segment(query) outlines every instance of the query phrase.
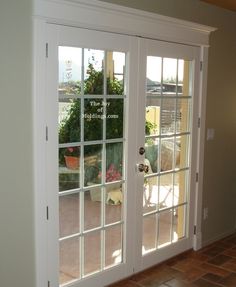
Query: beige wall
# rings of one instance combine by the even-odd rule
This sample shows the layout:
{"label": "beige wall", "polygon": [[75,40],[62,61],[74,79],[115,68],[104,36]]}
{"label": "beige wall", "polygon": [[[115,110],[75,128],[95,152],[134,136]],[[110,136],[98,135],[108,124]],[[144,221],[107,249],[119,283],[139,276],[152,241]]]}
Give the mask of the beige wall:
{"label": "beige wall", "polygon": [[[0,7],[0,82],[1,92],[0,115],[0,156],[1,160],[0,173],[0,286],[13,287],[35,287],[35,277],[33,223],[33,211],[32,138],[32,101],[31,84],[32,78],[31,55],[32,51],[31,42],[32,25],[31,20],[31,0],[14,1],[10,0],[1,0]],[[204,180],[204,206],[209,206],[209,219],[203,224],[203,238],[205,242],[233,229],[235,224],[235,173],[235,135],[236,115],[235,111],[236,101],[236,40],[234,28],[236,24],[236,14],[225,11],[194,0],[111,0],[107,2],[117,3],[183,19],[190,20],[220,28],[211,38],[211,46],[209,62],[209,78],[207,108],[207,126],[216,128],[216,137],[214,141],[206,143],[206,150]]]}
{"label": "beige wall", "polygon": [[236,216],[236,136],[236,38],[235,34],[236,18],[236,13],[230,11],[215,7],[197,0],[103,0],[106,2],[118,4],[186,20],[217,27],[218,31],[211,35],[210,44],[208,82],[206,127],[215,128],[215,137],[214,141],[208,141],[205,146],[204,177],[203,206],[209,208],[209,216],[207,220],[203,222],[203,241],[206,243],[218,237],[231,231],[235,228]]}
{"label": "beige wall", "polygon": [[33,210],[32,145],[32,109],[31,104],[32,100],[31,85],[32,76],[31,57],[31,31],[32,27],[31,18],[31,0],[23,0],[19,1],[7,0],[0,0],[0,7],[0,100],[0,129],[1,133],[0,138],[0,286],[5,287],[34,287],[34,259],[33,216]]}

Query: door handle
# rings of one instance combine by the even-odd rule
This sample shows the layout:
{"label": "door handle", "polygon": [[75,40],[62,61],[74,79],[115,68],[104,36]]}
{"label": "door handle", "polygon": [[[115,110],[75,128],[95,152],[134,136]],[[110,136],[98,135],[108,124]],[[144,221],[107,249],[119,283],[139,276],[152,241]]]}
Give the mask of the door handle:
{"label": "door handle", "polygon": [[145,153],[145,148],[144,147],[140,147],[139,150],[139,154],[142,155]]}
{"label": "door handle", "polygon": [[149,169],[149,166],[142,163],[138,164],[138,171],[141,172],[148,173]]}

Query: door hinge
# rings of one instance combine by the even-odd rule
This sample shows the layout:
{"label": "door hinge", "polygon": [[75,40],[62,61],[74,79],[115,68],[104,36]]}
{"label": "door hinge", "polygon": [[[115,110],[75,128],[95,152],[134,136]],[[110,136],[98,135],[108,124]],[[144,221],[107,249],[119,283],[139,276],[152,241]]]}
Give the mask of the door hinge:
{"label": "door hinge", "polygon": [[197,228],[195,224],[194,226],[194,234],[195,236],[197,232]]}
{"label": "door hinge", "polygon": [[196,176],[196,182],[198,182],[199,178],[199,173],[197,171]]}
{"label": "door hinge", "polygon": [[203,69],[203,61],[200,61],[200,71],[204,70]]}
{"label": "door hinge", "polygon": [[45,134],[46,132],[45,136],[47,142],[48,140],[48,126],[46,126]]}
{"label": "door hinge", "polygon": [[49,207],[47,205],[46,210],[46,219],[49,220]]}
{"label": "door hinge", "polygon": [[48,43],[46,43],[46,58],[48,58]]}
{"label": "door hinge", "polygon": [[198,119],[198,128],[200,128],[201,120],[200,116]]}

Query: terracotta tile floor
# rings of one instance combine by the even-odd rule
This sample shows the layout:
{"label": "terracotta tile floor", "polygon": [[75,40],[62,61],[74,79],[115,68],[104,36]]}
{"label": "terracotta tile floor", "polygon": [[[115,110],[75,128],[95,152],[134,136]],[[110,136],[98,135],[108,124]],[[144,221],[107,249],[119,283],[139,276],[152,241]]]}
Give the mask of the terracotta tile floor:
{"label": "terracotta tile floor", "polygon": [[143,272],[134,275],[127,279],[108,286],[111,287],[221,287],[236,287],[236,233],[230,236],[204,248],[196,252],[192,251],[187,252],[169,260],[159,265],[153,267]]}

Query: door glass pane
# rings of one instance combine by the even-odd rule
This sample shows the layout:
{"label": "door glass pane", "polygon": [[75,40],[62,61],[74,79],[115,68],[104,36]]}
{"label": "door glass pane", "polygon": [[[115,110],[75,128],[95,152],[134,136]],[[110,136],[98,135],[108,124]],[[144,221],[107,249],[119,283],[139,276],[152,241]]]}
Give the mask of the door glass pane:
{"label": "door glass pane", "polygon": [[186,235],[186,205],[182,205],[184,206],[180,206],[174,209],[173,218],[173,223],[172,238],[173,242],[175,242],[185,237]]}
{"label": "door glass pane", "polygon": [[145,216],[143,219],[143,237],[142,239],[143,243],[142,250],[142,254],[145,254],[152,251],[156,249],[157,231],[157,215],[155,214],[153,215]]}
{"label": "door glass pane", "polygon": [[84,120],[84,140],[87,141],[100,140],[102,139],[103,129],[103,119],[102,121],[103,115],[103,101],[100,99],[85,99],[84,102],[84,112],[83,116]]}
{"label": "door glass pane", "polygon": [[94,187],[89,190],[84,192],[84,230],[86,231],[92,229],[97,228],[101,226],[101,208],[102,196],[102,192],[101,188],[97,187]]}
{"label": "door glass pane", "polygon": [[60,269],[60,284],[64,284],[74,280],[80,278],[80,254],[79,250],[80,241],[79,237],[75,237],[75,238],[68,239],[61,241],[60,240],[59,249]]}
{"label": "door glass pane", "polygon": [[79,99],[73,100],[75,99],[67,99],[60,97],[59,100],[59,115],[58,119],[59,125],[59,142],[60,144],[67,143],[79,142],[81,138],[80,139],[81,133],[80,127],[81,115],[80,117],[81,111],[81,100]]}
{"label": "door glass pane", "polygon": [[160,180],[159,195],[159,205],[160,209],[170,207],[173,205],[173,174],[171,173],[168,174],[160,176]]}
{"label": "door glass pane", "polygon": [[159,166],[159,154],[158,156],[159,150],[159,138],[147,138],[145,144],[145,165],[146,163],[149,167],[148,175],[149,174],[151,174],[156,173],[160,171]]}
{"label": "door glass pane", "polygon": [[175,133],[175,115],[176,99],[172,98],[163,98],[162,100],[161,113],[160,118],[161,116],[161,133],[162,135],[166,135]]}
{"label": "door glass pane", "polygon": [[59,191],[64,191],[72,189],[76,189],[79,188],[80,184],[80,147],[78,146],[67,146],[69,147],[59,149],[59,168],[58,166],[59,174]]}
{"label": "door glass pane", "polygon": [[123,194],[123,187],[121,183],[113,183],[115,184],[111,184],[107,185],[106,190],[106,196],[105,215],[105,221],[106,225],[114,223],[119,222],[122,220],[123,210],[123,203],[124,199]]}
{"label": "door glass pane", "polygon": [[118,264],[122,262],[122,225],[117,225],[106,229],[105,234],[105,267],[110,267]]}
{"label": "door glass pane", "polygon": [[158,193],[159,186],[158,188],[159,177],[155,176],[151,177],[145,178],[144,182],[143,199],[143,214],[146,214],[156,210],[159,208],[159,191]]}
{"label": "door glass pane", "polygon": [[146,108],[146,122],[145,131],[146,135],[159,135],[160,130],[161,118],[160,110],[161,108],[161,101],[160,99],[152,98],[151,97],[147,99]]}
{"label": "door glass pane", "polygon": [[107,59],[106,72],[107,90],[107,94],[110,95],[124,95],[125,93],[125,55],[124,53],[108,51],[106,55]]}
{"label": "door glass pane", "polygon": [[126,197],[126,179],[124,175],[124,150],[126,142],[125,135],[125,111],[127,94],[126,83],[126,54],[116,51],[69,47],[59,47],[58,104],[58,169],[59,193],[60,261],[60,284],[64,284],[74,280],[83,278],[106,269],[123,262],[123,248],[124,244],[123,231],[125,213],[123,202]]}
{"label": "door glass pane", "polygon": [[124,104],[124,100],[122,99],[108,99],[104,105],[106,106],[106,138],[108,139],[123,138],[123,127],[124,121],[123,123],[124,118],[123,114]]}
{"label": "door glass pane", "polygon": [[121,143],[111,143],[106,145],[106,182],[110,182],[117,181],[122,179],[123,156],[123,144]]}
{"label": "door glass pane", "polygon": [[161,91],[162,73],[162,58],[160,57],[156,57],[148,56],[147,59],[147,86],[146,88],[148,95],[160,95]]}
{"label": "door glass pane", "polygon": [[166,211],[164,211],[159,214],[159,223],[158,242],[158,247],[160,248],[165,246],[171,243],[171,239],[172,223],[172,211],[170,210]]}
{"label": "door glass pane", "polygon": [[189,135],[184,135],[176,137],[175,154],[175,164],[176,168],[184,168],[189,167]]}
{"label": "door glass pane", "polygon": [[171,95],[175,96],[177,91],[177,59],[169,58],[163,58],[163,82],[162,91],[164,95]]}
{"label": "door glass pane", "polygon": [[60,231],[59,233],[60,237],[64,237],[73,234],[79,233],[80,229],[80,197],[78,193],[74,194],[72,194],[61,196],[59,198],[59,225]]}
{"label": "door glass pane", "polygon": [[96,231],[86,234],[84,237],[84,274],[85,276],[99,271],[101,270],[101,231]]}
{"label": "door glass pane", "polygon": [[84,185],[86,186],[90,186],[98,184],[102,183],[101,182],[101,175],[102,169],[101,165],[102,157],[102,145],[88,145],[84,147]]}
{"label": "door glass pane", "polygon": [[104,51],[91,49],[84,49],[84,73],[85,77],[84,82],[84,94],[95,95],[102,95],[104,92],[104,65],[103,67],[104,59]]}
{"label": "door glass pane", "polygon": [[177,108],[176,115],[176,133],[190,132],[190,124],[188,120],[190,111],[191,103],[191,99],[187,98],[189,99],[180,98],[182,99],[177,99],[176,110]]}
{"label": "door glass pane", "polygon": [[161,139],[161,171],[169,171],[173,169],[173,166],[175,154],[175,149],[174,138],[163,138],[165,139]]}
{"label": "door glass pane", "polygon": [[181,171],[174,174],[174,204],[175,206],[183,203],[187,201],[188,180],[189,176],[189,172],[185,170],[186,171]]}
{"label": "door glass pane", "polygon": [[71,98],[72,96],[76,96],[80,95],[81,91],[81,82],[82,54],[82,50],[81,48],[69,47],[59,47],[58,54],[59,60],[58,58],[59,64],[59,78],[58,76],[59,85],[58,89],[59,97],[67,98]]}

